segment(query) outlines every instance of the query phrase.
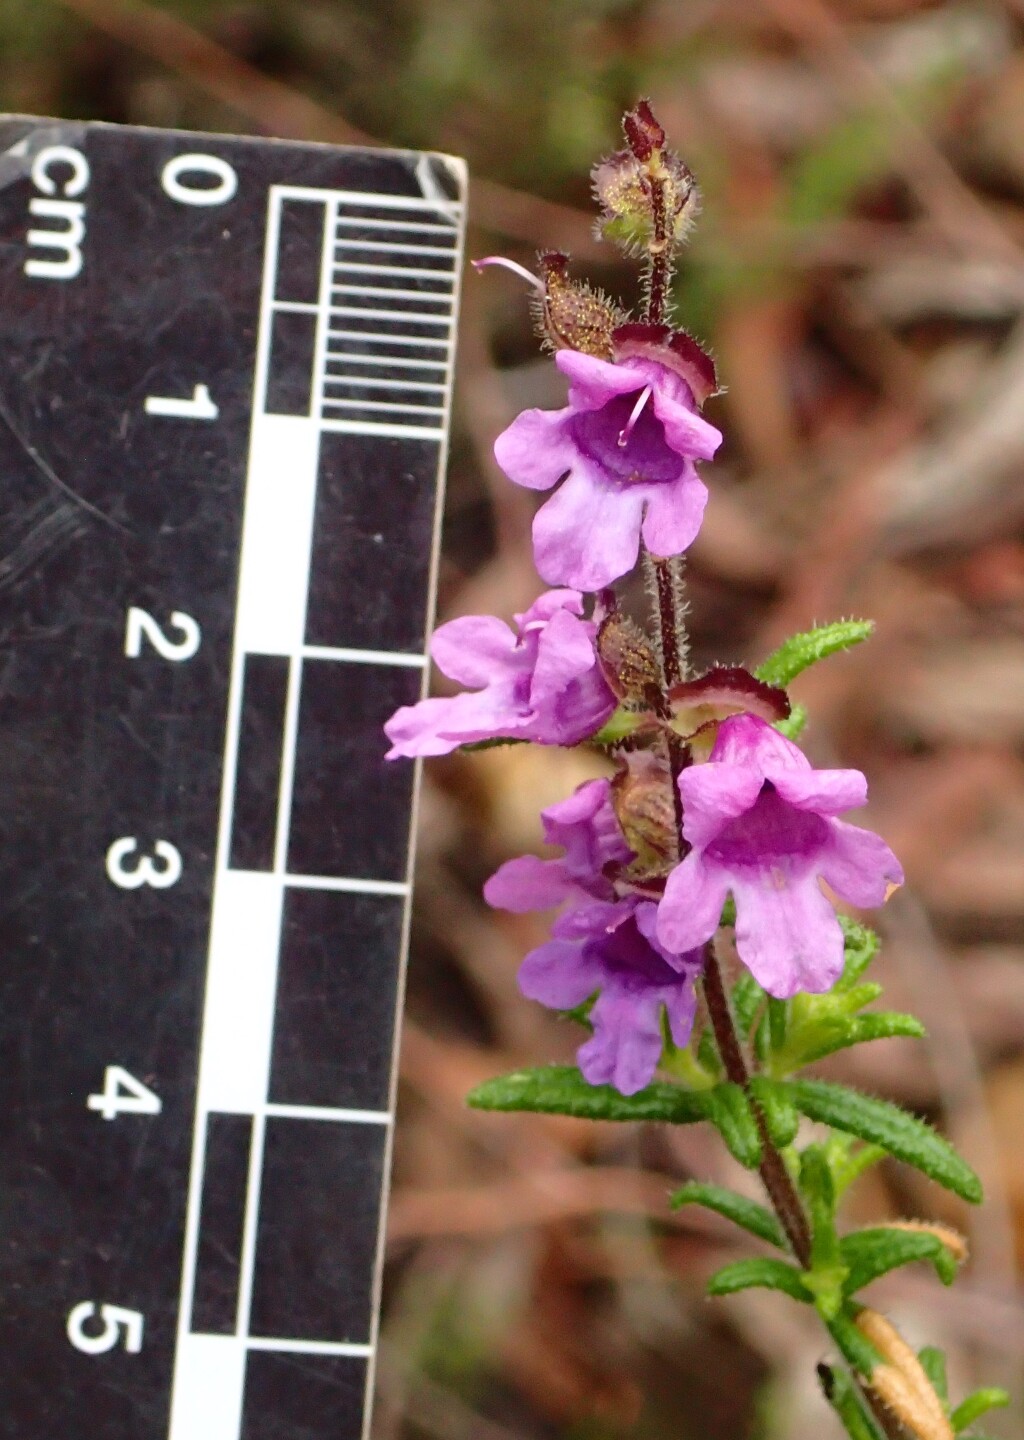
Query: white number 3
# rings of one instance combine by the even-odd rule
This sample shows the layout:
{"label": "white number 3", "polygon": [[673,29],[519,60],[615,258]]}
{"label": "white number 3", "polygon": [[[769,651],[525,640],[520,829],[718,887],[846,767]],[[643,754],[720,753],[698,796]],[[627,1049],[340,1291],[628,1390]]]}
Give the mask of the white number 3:
{"label": "white number 3", "polygon": [[170,616],[170,624],[182,633],[182,638],[177,640],[167,637],[154,617],[142,608],[130,606],[127,613],[124,654],[137,659],[141,654],[143,638],[149,641],[153,648],[162,658],[179,663],[192,658],[198,651],[201,640],[201,630],[196,620],[185,612],[173,611]]}
{"label": "white number 3", "polygon": [[153,847],[154,853],[163,863],[159,868],[153,858],[146,855],[140,855],[134,867],[129,869],[124,863],[127,856],[138,848],[136,837],[121,837],[111,844],[106,855],[106,871],[110,880],[119,887],[130,890],[146,885],[160,889],[171,887],[179,880],[183,869],[181,854],[173,844],[164,840],[157,840]]}
{"label": "white number 3", "polygon": [[100,1304],[98,1313],[104,1327],[94,1334],[86,1333],[85,1323],[95,1318],[98,1309],[94,1302],[85,1301],[76,1305],[68,1314],[66,1328],[69,1340],[75,1348],[89,1355],[97,1355],[112,1350],[123,1337],[126,1352],[136,1354],[142,1349],[144,1320],[142,1313],[109,1304]]}

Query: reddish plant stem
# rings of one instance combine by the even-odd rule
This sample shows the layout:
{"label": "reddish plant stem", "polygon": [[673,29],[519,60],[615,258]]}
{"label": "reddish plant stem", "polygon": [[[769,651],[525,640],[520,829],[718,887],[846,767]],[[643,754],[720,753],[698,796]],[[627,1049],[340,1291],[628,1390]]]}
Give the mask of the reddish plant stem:
{"label": "reddish plant stem", "polygon": [[647,319],[650,324],[664,323],[673,268],[672,242],[669,236],[665,186],[667,180],[658,158],[652,161],[647,174],[647,184],[651,205],[652,234],[648,247],[647,306]]}
{"label": "reddish plant stem", "polygon": [[811,1264],[811,1236],[803,1207],[780,1153],[771,1140],[760,1108],[749,1094],[750,1072],[735,1027],[722,975],[713,944],[709,942],[705,948],[703,978],[704,993],[709,1016],[728,1079],[743,1088],[750,1100],[762,1142],[762,1160],[759,1171],[763,1183],[796,1258],[805,1269]]}
{"label": "reddish plant stem", "polygon": [[679,623],[676,601],[676,580],[673,572],[674,560],[652,557],[660,622],[662,656],[666,686],[670,688],[683,680],[683,647],[680,642]]}

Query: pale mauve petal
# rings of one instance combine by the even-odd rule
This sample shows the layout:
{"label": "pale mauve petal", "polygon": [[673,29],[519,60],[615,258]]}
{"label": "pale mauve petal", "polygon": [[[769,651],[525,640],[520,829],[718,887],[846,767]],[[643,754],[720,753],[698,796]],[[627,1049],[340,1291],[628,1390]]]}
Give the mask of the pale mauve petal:
{"label": "pale mauve petal", "polygon": [[565,610],[553,616],[540,635],[536,660],[530,690],[530,705],[537,712],[551,705],[563,694],[570,683],[595,668],[596,654],[592,628]]}
{"label": "pale mauve petal", "polygon": [[492,907],[519,913],[550,909],[560,904],[575,891],[576,887],[567,874],[564,860],[544,860],[531,854],[507,861],[488,879],[483,888],[484,899]]}
{"label": "pale mauve petal", "polygon": [[432,698],[398,710],[383,727],[392,745],[386,759],[436,756],[450,753],[460,745],[500,735],[514,735],[525,727],[528,718],[517,710],[509,687],[495,685],[481,692],[466,692],[450,698]]}
{"label": "pale mauve petal", "polygon": [[595,1034],[576,1053],[583,1077],[591,1084],[610,1084],[622,1094],[631,1095],[644,1088],[652,1079],[661,1054],[660,1003],[657,997],[647,992],[636,994],[614,991],[602,993],[590,1014]]}
{"label": "pale mauve petal", "polygon": [[697,851],[692,851],[668,876],[664,894],[658,905],[657,937],[661,945],[672,954],[681,955],[701,947],[712,937],[718,926],[728,890],[728,880],[718,867],[705,863]]}
{"label": "pale mauve petal", "polygon": [[743,963],[770,995],[783,1000],[799,992],[822,993],[833,985],[843,969],[844,937],[832,906],[822,892],[812,869],[786,870],[774,864],[759,877],[747,874],[733,877],[731,886],[736,904],[736,948]]}
{"label": "pale mauve petal", "polygon": [[536,569],[549,584],[568,584],[585,591],[595,591],[612,584],[631,570],[637,560],[643,507],[642,496],[626,487],[606,482],[598,473],[580,461],[556,493],[539,509],[532,524]]}
{"label": "pale mauve petal", "polygon": [[708,460],[714,456],[722,441],[722,433],[699,413],[670,395],[666,387],[655,387],[652,399],[654,411],[663,426],[667,443],[680,454]]}
{"label": "pale mauve petal", "polygon": [[761,718],[750,714],[729,716],[720,726],[711,755],[711,760],[757,767],[764,775],[766,766],[770,767],[775,775],[787,770],[811,770],[810,762],[800,748]]}
{"label": "pale mauve petal", "polygon": [[672,1040],[679,1049],[685,1047],[689,1041],[692,1031],[696,1010],[696,995],[693,980],[691,979],[665,994],[664,1001]]}
{"label": "pale mauve petal", "polygon": [[576,448],[566,427],[573,411],[569,408],[551,412],[537,409],[523,411],[494,441],[494,455],[499,466],[509,479],[525,488],[544,490],[551,488],[570,468],[576,456]]}
{"label": "pale mauve petal", "polygon": [[538,628],[560,611],[567,611],[576,616],[583,615],[583,599],[578,591],[567,588],[557,588],[542,592],[526,611],[515,615],[516,624],[521,632],[527,632]]}
{"label": "pale mauve petal", "polygon": [[653,367],[615,364],[572,350],[564,349],[556,352],[555,361],[557,368],[570,379],[570,408],[578,410],[596,410],[617,396],[641,390],[649,381],[649,372]]}
{"label": "pale mauve petal", "polygon": [[518,976],[519,987],[523,995],[553,1009],[570,1009],[582,1003],[598,988],[602,978],[600,967],[587,958],[585,945],[576,942],[556,940],[546,942],[528,954],[521,965]]}
{"label": "pale mauve petal", "polygon": [[811,770],[806,771],[780,770],[775,774],[765,765],[766,777],[771,780],[780,796],[795,808],[816,813],[822,816],[833,816],[865,804],[867,797],[867,783],[863,773],[855,769]]}
{"label": "pale mauve petal", "polygon": [[863,828],[835,820],[830,825],[830,840],[819,862],[820,875],[840,897],[851,904],[862,907],[874,907],[884,903],[890,885],[902,885],[904,878],[903,870],[896,856],[882,838]]}
{"label": "pale mauve petal", "polygon": [[515,653],[516,637],[504,622],[492,616],[464,616],[439,626],[430,643],[431,655],[441,671],[452,680],[475,689],[488,685],[507,671]]}
{"label": "pale mauve petal", "polygon": [[647,505],[642,531],[644,540],[651,553],[658,556],[672,556],[680,554],[692,544],[699,531],[708,497],[707,488],[697,476],[690,462],[684,462],[683,472],[678,480],[641,486],[646,495]]}
{"label": "pale mauve petal", "polygon": [[763,783],[757,770],[740,765],[712,760],[684,770],[679,778],[679,789],[684,809],[683,835],[686,840],[695,847],[702,848],[714,841],[727,823],[750,810],[758,798]]}

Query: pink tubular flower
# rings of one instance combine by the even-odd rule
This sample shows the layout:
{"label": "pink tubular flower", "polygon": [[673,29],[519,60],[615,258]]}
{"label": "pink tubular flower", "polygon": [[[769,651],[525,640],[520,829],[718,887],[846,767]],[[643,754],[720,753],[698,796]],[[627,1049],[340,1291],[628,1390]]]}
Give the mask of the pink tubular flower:
{"label": "pink tubular flower", "polygon": [[600,779],[583,783],[571,797],[541,812],[545,842],[565,848],[561,859],[544,860],[531,854],[505,862],[484,885],[484,896],[489,905],[518,913],[552,908],[565,902],[607,901],[614,900],[614,888],[603,872],[608,863],[628,861],[633,855],[623,837],[610,800],[610,781]]}
{"label": "pink tubular flower", "polygon": [[658,911],[658,939],[673,952],[702,946],[715,932],[728,891],[736,904],[736,946],[741,959],[768,993],[786,999],[799,991],[824,992],[837,980],[843,965],[843,935],[833,908],[818,883],[823,879],[840,897],[857,906],[877,906],[885,901],[889,884],[902,884],[903,870],[889,847],[875,834],[834,818],[838,813],[866,802],[866,778],[857,770],[814,770],[802,751],[759,718],[746,714],[724,720],[708,762],[685,770],[678,783],[684,806],[683,835],[693,849],[669,877]]}
{"label": "pink tubular flower", "polygon": [[666,952],[655,938],[656,906],[632,897],[617,899],[604,867],[632,858],[611,805],[609,781],[597,780],[581,785],[571,798],[542,812],[546,841],[564,848],[563,858],[545,861],[530,855],[505,863],[486,883],[483,894],[491,905],[517,912],[548,908],[566,901],[566,907],[553,925],[552,938],[526,955],[519,973],[520,990],[528,997],[557,1010],[571,1009],[599,992],[589,1016],[594,1035],[577,1052],[581,1073],[590,1084],[611,1084],[623,1094],[634,1094],[651,1080],[662,1051],[661,1013],[664,1007],[675,1044],[686,1045],[695,1015],[694,980],[701,966],[700,952],[679,957]]}
{"label": "pink tubular flower", "polygon": [[475,689],[449,698],[433,698],[399,709],[383,728],[393,745],[386,759],[447,754],[462,744],[498,737],[522,738],[555,745],[571,745],[596,732],[612,712],[616,702],[597,661],[595,646],[596,624],[580,618],[583,602],[578,592],[563,589],[546,592],[525,613],[515,616],[516,632],[496,617],[464,616],[439,627],[431,642],[431,654],[444,675]]}
{"label": "pink tubular flower", "polygon": [[559,1010],[576,1007],[600,991],[588,1017],[594,1033],[576,1053],[582,1075],[591,1084],[611,1084],[623,1094],[634,1094],[651,1081],[662,1053],[661,1013],[664,1006],[674,1044],[682,1048],[689,1040],[695,1012],[694,981],[701,967],[701,952],[680,956],[666,952],[655,936],[656,911],[654,903],[625,899],[615,905],[599,904],[570,911],[555,924],[553,938],[526,955],[518,976],[523,995]]}
{"label": "pink tubular flower", "polygon": [[678,555],[693,542],[701,523],[708,492],[695,471],[694,458],[711,459],[721,442],[721,433],[698,413],[692,387],[671,366],[632,353],[614,363],[564,348],[555,354],[556,365],[570,379],[569,406],[559,411],[526,410],[496,439],[496,461],[511,480],[530,489],[548,490],[565,475],[565,481],[535,516],[533,533],[536,567],[546,581],[593,591],[611,584],[631,569],[637,560],[641,533],[649,551],[658,556]]}

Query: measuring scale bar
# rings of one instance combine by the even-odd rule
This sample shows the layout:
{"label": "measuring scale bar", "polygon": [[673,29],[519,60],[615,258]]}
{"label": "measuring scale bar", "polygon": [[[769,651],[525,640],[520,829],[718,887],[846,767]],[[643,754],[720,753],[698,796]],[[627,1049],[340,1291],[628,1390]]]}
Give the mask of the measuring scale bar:
{"label": "measuring scale bar", "polygon": [[[379,1296],[383,1202],[390,1154],[396,1024],[408,930],[412,770],[383,762],[382,720],[423,693],[463,228],[463,173],[442,158],[20,120],[0,122],[17,181],[0,194],[0,226],[20,247],[0,262],[6,356],[0,356],[0,457],[18,472],[0,506],[0,542],[70,506],[60,475],[73,475],[76,506],[24,584],[0,580],[0,635],[16,677],[13,732],[43,758],[46,784],[0,769],[22,819],[3,853],[13,902],[1,916],[5,1051],[24,1063],[7,1081],[0,1146],[17,1198],[0,1285],[15,1300],[4,1330],[14,1435],[186,1440],[353,1440],[367,1433]],[[48,246],[23,231],[26,198],[52,184],[73,200],[85,176],[91,210],[64,276],[29,269]],[[26,859],[31,826],[60,835],[61,902],[34,899]],[[114,256],[125,259],[117,284],[99,278]],[[125,347],[143,377],[124,384]],[[40,628],[63,641],[25,647]],[[28,1218],[42,1202],[49,1224]]]}

